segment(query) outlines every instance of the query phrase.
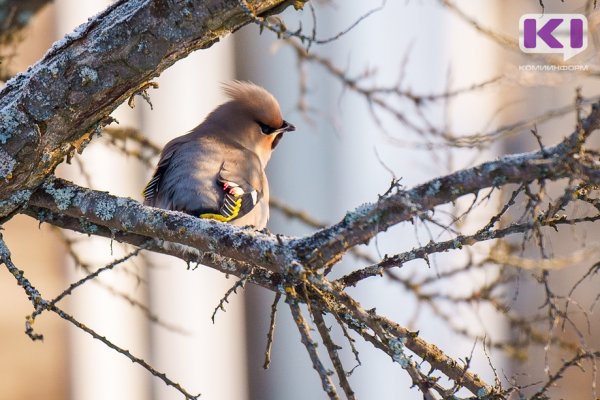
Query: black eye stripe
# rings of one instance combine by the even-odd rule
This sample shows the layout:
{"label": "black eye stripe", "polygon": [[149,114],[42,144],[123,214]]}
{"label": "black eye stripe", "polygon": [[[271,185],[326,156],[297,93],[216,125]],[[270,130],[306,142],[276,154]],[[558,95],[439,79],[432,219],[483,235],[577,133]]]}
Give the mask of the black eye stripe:
{"label": "black eye stripe", "polygon": [[276,128],[273,128],[269,126],[258,121],[256,121],[259,126],[260,126],[261,130],[262,133],[267,135],[271,134],[277,130]]}

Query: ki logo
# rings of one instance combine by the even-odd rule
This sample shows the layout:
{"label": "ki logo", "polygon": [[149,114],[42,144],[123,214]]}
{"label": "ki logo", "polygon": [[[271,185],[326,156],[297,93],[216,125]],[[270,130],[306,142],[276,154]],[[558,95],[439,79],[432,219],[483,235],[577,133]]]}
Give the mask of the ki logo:
{"label": "ki logo", "polygon": [[519,25],[519,45],[521,50],[526,53],[562,53],[565,61],[585,50],[588,44],[588,26],[586,17],[581,14],[525,14],[520,18]]}

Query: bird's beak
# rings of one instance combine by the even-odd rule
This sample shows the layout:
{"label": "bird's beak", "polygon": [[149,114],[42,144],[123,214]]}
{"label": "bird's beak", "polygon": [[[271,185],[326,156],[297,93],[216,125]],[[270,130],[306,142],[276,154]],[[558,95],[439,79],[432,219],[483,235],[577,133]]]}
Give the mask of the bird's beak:
{"label": "bird's beak", "polygon": [[274,138],[271,144],[271,149],[273,150],[277,145],[285,133],[288,132],[295,131],[296,127],[288,122],[284,120],[282,126],[279,128],[274,132],[276,136]]}
{"label": "bird's beak", "polygon": [[288,132],[295,131],[296,129],[296,127],[292,124],[284,120],[283,123],[283,125],[277,130],[282,133],[284,132]]}

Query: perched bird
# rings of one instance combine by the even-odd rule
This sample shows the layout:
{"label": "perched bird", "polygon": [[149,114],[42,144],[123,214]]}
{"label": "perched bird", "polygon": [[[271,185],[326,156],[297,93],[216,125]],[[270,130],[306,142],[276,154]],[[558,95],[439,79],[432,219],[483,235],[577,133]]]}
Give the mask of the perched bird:
{"label": "perched bird", "polygon": [[251,225],[258,229],[265,228],[269,215],[269,189],[265,169],[273,150],[286,132],[295,131],[295,126],[283,120],[278,102],[266,89],[249,82],[235,81],[224,86],[224,91],[231,100],[218,107],[208,115],[204,121],[190,132],[168,142],[161,154],[156,171],[144,190],[144,204],[164,209],[181,211],[202,218],[208,218],[243,226]]}

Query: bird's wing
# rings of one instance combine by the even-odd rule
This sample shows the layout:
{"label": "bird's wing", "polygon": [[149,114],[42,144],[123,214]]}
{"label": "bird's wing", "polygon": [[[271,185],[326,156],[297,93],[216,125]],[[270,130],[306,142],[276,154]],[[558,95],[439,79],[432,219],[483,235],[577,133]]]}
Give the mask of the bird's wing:
{"label": "bird's wing", "polygon": [[144,204],[149,205],[154,205],[155,199],[158,194],[161,185],[161,181],[168,167],[173,155],[179,146],[181,142],[174,140],[166,145],[162,153],[157,167],[152,177],[142,192],[144,199]]}
{"label": "bird's wing", "polygon": [[262,190],[262,186],[255,176],[259,171],[255,171],[256,166],[250,165],[246,168],[239,168],[239,166],[224,162],[219,172],[217,180],[220,189],[223,195],[222,199],[218,212],[204,213],[198,215],[202,218],[208,218],[218,220],[224,222],[228,222],[241,217],[249,213],[257,204],[263,195]]}

